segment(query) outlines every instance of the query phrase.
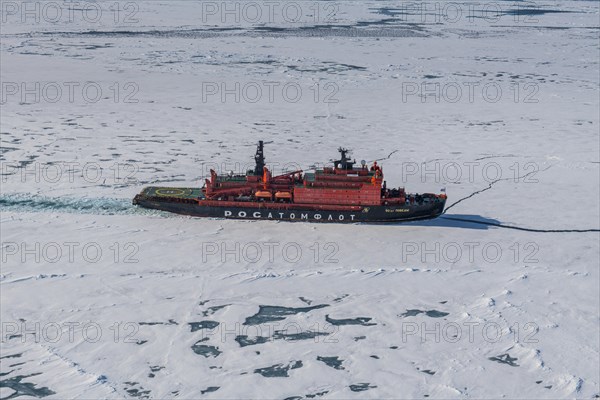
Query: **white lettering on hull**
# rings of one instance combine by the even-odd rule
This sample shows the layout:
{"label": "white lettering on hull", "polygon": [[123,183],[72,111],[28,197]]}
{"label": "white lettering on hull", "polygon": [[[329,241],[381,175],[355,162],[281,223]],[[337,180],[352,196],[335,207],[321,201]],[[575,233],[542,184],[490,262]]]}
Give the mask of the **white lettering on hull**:
{"label": "white lettering on hull", "polygon": [[[325,218],[329,221],[337,220],[342,221],[346,220],[346,216],[343,214],[326,214],[324,217],[322,214],[318,213],[313,214],[309,213],[300,213],[300,220],[313,220],[317,221]],[[258,219],[283,219],[296,220],[296,213],[287,213],[281,212],[275,214],[280,218],[274,217],[272,212],[269,212],[265,217],[261,211],[256,211],[251,213],[251,218]],[[246,218],[248,215],[248,213],[244,211],[238,211],[235,216],[239,218]],[[234,211],[224,210],[224,217],[230,217],[234,216]],[[355,214],[348,214],[351,221],[355,221]]]}

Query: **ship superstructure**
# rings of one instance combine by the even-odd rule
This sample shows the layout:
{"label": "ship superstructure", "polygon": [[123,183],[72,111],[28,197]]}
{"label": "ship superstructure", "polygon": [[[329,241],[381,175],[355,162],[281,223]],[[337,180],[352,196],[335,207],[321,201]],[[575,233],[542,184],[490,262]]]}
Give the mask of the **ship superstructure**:
{"label": "ship superstructure", "polygon": [[446,199],[446,194],[407,194],[403,187],[389,189],[384,180],[383,170],[375,161],[370,167],[363,160],[359,165],[348,156],[348,149],[339,147],[340,158],[329,167],[317,168],[307,172],[299,170],[273,176],[265,164],[264,141],[259,141],[255,156],[255,167],[242,175],[234,173],[219,175],[212,169],[202,189],[148,187],[135,197],[134,203],[145,207],[198,216],[252,219],[269,219],[350,222],[366,221],[385,222],[429,218],[435,217],[442,213]]}

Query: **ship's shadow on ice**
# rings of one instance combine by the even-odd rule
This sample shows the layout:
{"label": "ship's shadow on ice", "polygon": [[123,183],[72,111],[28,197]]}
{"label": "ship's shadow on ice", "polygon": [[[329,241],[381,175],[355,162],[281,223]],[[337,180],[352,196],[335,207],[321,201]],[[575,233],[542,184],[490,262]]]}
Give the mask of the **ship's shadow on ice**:
{"label": "ship's shadow on ice", "polygon": [[434,219],[417,221],[412,222],[398,223],[398,225],[402,224],[407,225],[431,227],[461,228],[465,229],[486,230],[496,227],[501,227],[502,225],[501,221],[495,219],[483,217],[479,215],[465,214],[444,214]]}

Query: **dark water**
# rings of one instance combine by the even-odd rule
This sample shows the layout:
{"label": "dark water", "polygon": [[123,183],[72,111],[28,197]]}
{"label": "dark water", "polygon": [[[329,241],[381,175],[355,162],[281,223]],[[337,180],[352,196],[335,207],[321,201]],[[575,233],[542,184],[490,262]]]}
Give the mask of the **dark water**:
{"label": "dark water", "polygon": [[7,400],[21,396],[27,396],[41,398],[56,394],[56,393],[46,387],[37,388],[35,383],[27,382],[22,382],[22,380],[33,376],[41,375],[37,372],[36,374],[24,375],[20,375],[0,381],[0,388],[9,388],[15,391],[15,392],[8,396],[1,398],[3,400]]}
{"label": "dark water", "polygon": [[320,305],[296,308],[276,306],[259,305],[259,312],[252,316],[246,318],[244,325],[257,325],[270,322],[284,320],[288,316],[311,311],[317,309],[318,309],[330,306],[326,304],[322,304]]}
{"label": "dark water", "polygon": [[507,353],[493,357],[489,357],[488,359],[492,361],[495,361],[500,363],[509,365],[514,367],[518,367],[520,365],[515,362],[519,359],[515,357],[512,357]]}
{"label": "dark water", "polygon": [[267,367],[256,369],[255,368],[254,373],[260,374],[265,377],[289,377],[288,370],[301,368],[303,365],[302,361],[293,361],[286,365],[282,364],[277,364]]}
{"label": "dark water", "polygon": [[179,324],[175,321],[171,319],[169,319],[168,322],[139,322],[137,323],[141,326],[146,325],[150,326],[159,325],[177,325]]}
{"label": "dark water", "polygon": [[321,336],[326,336],[330,334],[323,332],[308,331],[293,333],[287,333],[287,331],[275,331],[272,337],[266,337],[260,336],[250,337],[247,335],[240,335],[236,336],[235,341],[242,347],[266,343],[273,340],[279,340],[294,341],[314,339]]}
{"label": "dark water", "polygon": [[366,67],[349,64],[337,63],[324,61],[318,66],[311,66],[309,67],[305,66],[289,65],[286,67],[293,71],[304,72],[317,72],[334,73],[338,73],[350,71],[354,70],[359,71],[363,71],[367,69]]}
{"label": "dark water", "polygon": [[536,15],[540,15],[556,13],[572,13],[575,11],[571,11],[552,9],[547,9],[528,7],[521,7],[523,8],[518,8],[505,11],[504,12],[505,15],[516,15],[518,16],[523,15],[523,16],[527,15],[531,16]]}
{"label": "dark water", "polygon": [[356,383],[358,384],[353,384],[349,386],[350,390],[354,392],[359,392],[368,390],[372,388],[376,388],[378,386],[370,386],[370,384],[368,383]]}
{"label": "dark water", "polygon": [[335,24],[322,24],[309,26],[289,27],[257,26],[245,28],[212,27],[207,29],[147,30],[93,30],[78,32],[40,32],[41,35],[55,36],[71,38],[101,37],[110,38],[136,37],[143,38],[180,38],[195,39],[240,36],[257,37],[377,37],[421,37],[426,35],[420,32],[424,29],[416,24],[404,24],[396,18],[383,18],[378,20],[368,21],[358,21],[351,25]]}
{"label": "dark water", "polygon": [[416,316],[420,314],[424,314],[430,317],[435,318],[440,318],[449,315],[449,313],[439,311],[435,310],[431,310],[427,311],[415,309],[409,309],[404,313],[399,316],[401,317],[405,317]]}
{"label": "dark water", "polygon": [[330,334],[323,332],[307,331],[295,333],[287,333],[284,331],[275,331],[273,337],[275,339],[283,339],[289,341],[295,341],[302,340],[313,339],[320,336],[326,336]]}
{"label": "dark water", "polygon": [[[154,378],[155,376],[155,372],[157,372],[165,368],[164,366],[150,366],[151,373],[148,374],[149,379],[150,378]],[[105,376],[103,380],[106,381],[106,377]]]}
{"label": "dark water", "polygon": [[344,370],[344,367],[342,366],[343,360],[339,359],[339,357],[337,356],[326,357],[322,356],[317,356],[317,360],[323,362],[327,365],[335,369],[340,370]]}
{"label": "dark water", "polygon": [[125,390],[129,395],[129,396],[142,399],[149,399],[151,391],[144,388],[137,382],[133,382],[129,381],[128,382],[124,382],[125,386]]}
{"label": "dark water", "polygon": [[334,319],[329,317],[329,315],[326,315],[326,321],[331,324],[336,326],[349,325],[356,325],[369,326],[378,325],[375,323],[369,323],[373,319],[369,317],[361,317],[345,319]]}
{"label": "dark water", "polygon": [[308,398],[313,398],[320,397],[328,393],[330,391],[321,391],[323,392],[319,392],[312,394],[306,394],[305,397]]}
{"label": "dark water", "polygon": [[267,337],[258,336],[256,337],[249,337],[246,335],[239,335],[235,337],[235,341],[239,343],[240,347],[244,347],[254,345],[265,343],[271,340]]}
{"label": "dark water", "polygon": [[218,347],[202,344],[200,343],[204,342],[202,340],[197,342],[191,347],[194,352],[207,358],[212,357],[216,357],[218,356],[223,352],[218,349]]}
{"label": "dark water", "polygon": [[204,317],[206,317],[213,314],[217,311],[226,307],[230,305],[229,304],[225,304],[225,305],[214,306],[207,308],[208,309],[202,312],[202,313]]}
{"label": "dark water", "polygon": [[190,324],[191,332],[193,332],[204,329],[211,329],[211,330],[215,328],[219,325],[219,322],[215,321],[206,320],[206,321],[194,322],[188,323],[189,326]]}
{"label": "dark water", "polygon": [[19,358],[24,354],[22,353],[16,353],[14,354],[0,357],[0,359],[15,358]]}

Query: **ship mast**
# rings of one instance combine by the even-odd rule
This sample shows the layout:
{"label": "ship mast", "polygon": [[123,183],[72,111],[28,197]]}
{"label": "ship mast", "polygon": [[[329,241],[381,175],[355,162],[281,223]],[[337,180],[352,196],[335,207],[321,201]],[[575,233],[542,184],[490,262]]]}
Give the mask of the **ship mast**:
{"label": "ship mast", "polygon": [[353,165],[354,163],[346,154],[350,151],[347,149],[339,146],[338,150],[341,154],[341,156],[340,160],[335,161],[334,164],[335,168],[346,170],[350,170],[353,169]]}
{"label": "ship mast", "polygon": [[265,166],[265,160],[263,150],[263,142],[261,139],[258,144],[255,156],[255,163],[254,175],[257,176],[262,176],[263,174],[263,170]]}

